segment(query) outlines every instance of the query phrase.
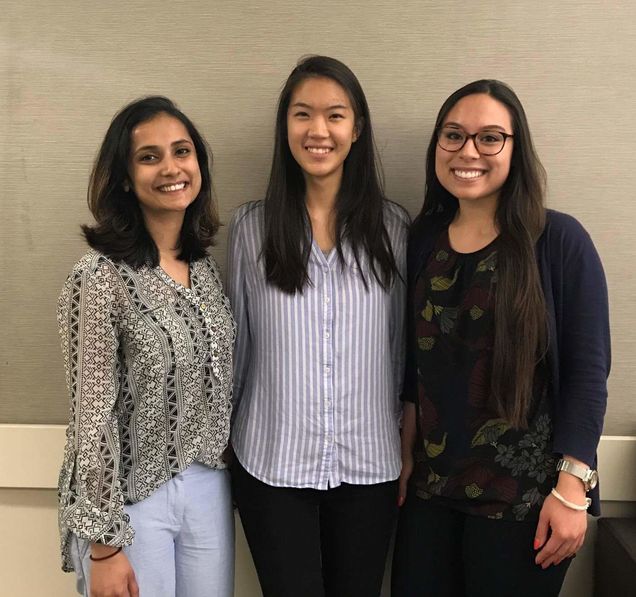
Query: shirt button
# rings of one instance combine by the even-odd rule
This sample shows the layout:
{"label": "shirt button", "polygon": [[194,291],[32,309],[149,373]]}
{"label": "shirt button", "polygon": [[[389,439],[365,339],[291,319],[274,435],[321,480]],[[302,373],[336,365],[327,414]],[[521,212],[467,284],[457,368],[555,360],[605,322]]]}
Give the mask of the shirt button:
{"label": "shirt button", "polygon": [[329,304],[330,302],[330,298],[331,297],[327,296],[326,295],[324,300],[326,304]]}
{"label": "shirt button", "polygon": [[324,369],[325,374],[329,375],[331,372],[331,368],[329,366],[325,366]]}
{"label": "shirt button", "polygon": [[205,311],[207,307],[205,303],[201,303],[200,305],[200,309],[201,311]]}
{"label": "shirt button", "polygon": [[328,339],[330,338],[330,334],[329,332],[325,332],[324,337],[326,338],[324,339]]}

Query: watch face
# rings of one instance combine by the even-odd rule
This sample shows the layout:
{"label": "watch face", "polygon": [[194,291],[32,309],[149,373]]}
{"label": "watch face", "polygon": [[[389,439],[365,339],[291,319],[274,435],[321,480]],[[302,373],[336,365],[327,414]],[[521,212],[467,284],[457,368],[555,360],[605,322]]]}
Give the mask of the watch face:
{"label": "watch face", "polygon": [[596,470],[591,470],[593,471],[590,471],[589,485],[590,489],[594,489],[598,482],[598,474]]}

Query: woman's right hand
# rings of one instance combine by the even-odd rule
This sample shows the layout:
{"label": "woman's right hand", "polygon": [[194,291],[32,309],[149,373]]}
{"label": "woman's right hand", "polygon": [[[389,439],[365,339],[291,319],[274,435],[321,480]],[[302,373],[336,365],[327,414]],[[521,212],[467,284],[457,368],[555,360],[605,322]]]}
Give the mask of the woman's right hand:
{"label": "woman's right hand", "polygon": [[402,466],[399,480],[398,507],[402,506],[406,499],[408,483],[414,468],[414,450],[416,431],[416,411],[415,404],[410,402],[405,402],[403,406],[401,437],[401,446]]}
{"label": "woman's right hand", "polygon": [[[105,560],[99,561],[91,561],[90,584],[90,597],[139,597],[139,590],[133,569],[125,553],[121,552],[116,555]],[[102,557],[108,553],[93,549],[93,555],[96,557]]]}

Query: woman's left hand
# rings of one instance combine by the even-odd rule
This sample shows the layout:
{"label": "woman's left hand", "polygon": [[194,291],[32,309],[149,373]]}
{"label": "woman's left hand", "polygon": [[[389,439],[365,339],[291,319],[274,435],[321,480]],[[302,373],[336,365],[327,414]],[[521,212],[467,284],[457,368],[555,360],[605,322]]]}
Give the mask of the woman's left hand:
{"label": "woman's left hand", "polygon": [[[540,550],[535,559],[535,563],[545,569],[551,565],[556,565],[566,558],[571,557],[580,549],[583,544],[587,527],[587,512],[575,510],[567,507],[552,495],[547,495],[541,510],[534,543],[534,550]],[[581,505],[585,503],[585,492],[582,482],[568,473],[561,472],[559,478],[556,489],[568,501]]]}

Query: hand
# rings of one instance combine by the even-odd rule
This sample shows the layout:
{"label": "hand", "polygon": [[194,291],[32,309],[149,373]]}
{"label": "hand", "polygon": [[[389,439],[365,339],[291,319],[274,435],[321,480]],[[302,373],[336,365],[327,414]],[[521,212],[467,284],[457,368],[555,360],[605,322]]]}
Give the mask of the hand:
{"label": "hand", "polygon": [[401,507],[404,503],[406,499],[408,483],[409,480],[414,468],[414,458],[412,452],[402,453],[402,466],[399,481],[398,503],[398,507]]}
{"label": "hand", "polygon": [[[133,569],[124,553],[121,552],[113,557],[103,561],[91,561],[90,582],[90,597],[139,597],[139,590]],[[102,550],[109,546],[100,546],[102,549],[98,551],[93,547],[93,556],[100,557],[107,554]]]}
{"label": "hand", "polygon": [[[547,495],[541,510],[534,543],[535,550],[542,548],[535,558],[535,563],[545,569],[551,565],[557,565],[566,558],[573,556],[583,544],[587,527],[587,512],[574,510],[564,505],[554,495]],[[585,491],[580,480],[566,474],[567,478],[560,476],[556,489],[564,498],[577,504],[585,504]],[[549,530],[551,535],[548,540]]]}
{"label": "hand", "polygon": [[401,436],[401,444],[402,466],[399,480],[398,507],[402,506],[406,499],[408,481],[414,469],[414,452],[416,433],[416,408],[414,403],[409,402],[405,402],[403,408]]}

